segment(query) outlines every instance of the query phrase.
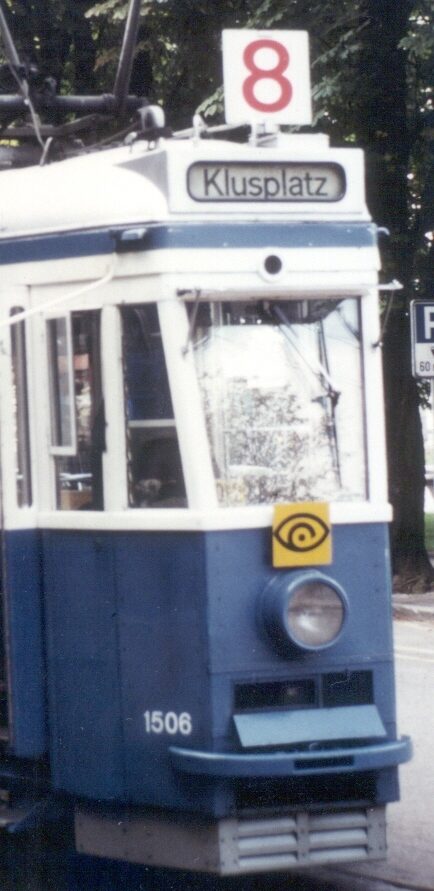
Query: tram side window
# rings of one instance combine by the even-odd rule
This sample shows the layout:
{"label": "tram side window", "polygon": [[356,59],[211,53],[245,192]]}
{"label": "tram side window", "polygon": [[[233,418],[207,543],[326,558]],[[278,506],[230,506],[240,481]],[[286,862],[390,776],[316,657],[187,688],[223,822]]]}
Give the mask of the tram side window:
{"label": "tram side window", "polygon": [[51,451],[55,465],[56,489],[56,507],[62,510],[92,509],[103,510],[102,454],[105,448],[105,427],[101,377],[100,344],[100,313],[96,311],[74,313],[47,321],[47,332],[50,378],[51,432]]}
{"label": "tram side window", "polygon": [[185,507],[187,503],[182,467],[162,341],[156,304],[147,304],[122,308],[122,319],[128,470],[129,506],[150,508]]}
{"label": "tram side window", "polygon": [[[11,345],[13,384],[14,394],[16,439],[17,447],[16,456],[17,460],[16,477],[17,502],[19,507],[29,506],[32,502],[32,487],[30,449],[29,410],[27,376],[27,359],[25,325],[23,321],[11,325]],[[22,307],[16,307],[11,310],[11,316],[23,312]]]}

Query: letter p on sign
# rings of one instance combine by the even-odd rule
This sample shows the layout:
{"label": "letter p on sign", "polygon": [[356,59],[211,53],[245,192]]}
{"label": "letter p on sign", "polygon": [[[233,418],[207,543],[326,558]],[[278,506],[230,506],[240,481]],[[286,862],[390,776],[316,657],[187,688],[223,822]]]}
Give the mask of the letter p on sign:
{"label": "letter p on sign", "polygon": [[425,340],[429,341],[433,340],[434,330],[434,308],[431,304],[431,306],[424,306],[423,310],[424,312],[424,328]]}
{"label": "letter p on sign", "polygon": [[310,81],[308,35],[305,31],[272,31],[224,30],[223,35],[223,54],[225,109],[225,117],[228,124],[250,124],[267,121],[279,124],[309,125],[312,119]]}

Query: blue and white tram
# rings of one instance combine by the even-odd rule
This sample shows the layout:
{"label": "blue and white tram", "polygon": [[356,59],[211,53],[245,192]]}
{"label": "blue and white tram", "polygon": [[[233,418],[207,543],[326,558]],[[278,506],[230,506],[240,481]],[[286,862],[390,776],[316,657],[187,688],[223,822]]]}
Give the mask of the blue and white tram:
{"label": "blue and white tram", "polygon": [[45,166],[2,174],[0,250],[1,485],[3,508],[4,686],[7,692],[0,779],[15,797],[29,776],[45,777],[45,789],[74,808],[77,849],[90,854],[227,875],[381,857],[385,854],[385,805],[398,797],[397,766],[410,757],[410,741],[397,736],[394,693],[386,480],[379,339],[377,233],[365,205],[362,152],[330,148],[325,136],[276,134],[263,145],[197,138],[146,140],[146,133],[132,144]]}

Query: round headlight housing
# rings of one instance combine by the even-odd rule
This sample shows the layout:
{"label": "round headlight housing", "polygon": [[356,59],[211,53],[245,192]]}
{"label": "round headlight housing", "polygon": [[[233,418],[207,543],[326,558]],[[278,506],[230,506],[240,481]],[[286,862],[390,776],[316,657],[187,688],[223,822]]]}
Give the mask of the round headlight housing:
{"label": "round headlight housing", "polygon": [[342,597],[335,587],[320,579],[307,581],[298,586],[294,591],[288,601],[287,614],[288,631],[292,640],[302,647],[315,648],[321,648],[329,646],[339,637],[345,620],[345,607]]}
{"label": "round headlight housing", "polygon": [[341,635],[346,620],[348,609],[345,593],[338,584],[321,573],[312,571],[298,573],[294,576],[274,579],[265,589],[262,600],[262,616],[268,635],[279,650],[316,651],[325,649],[335,644]]}

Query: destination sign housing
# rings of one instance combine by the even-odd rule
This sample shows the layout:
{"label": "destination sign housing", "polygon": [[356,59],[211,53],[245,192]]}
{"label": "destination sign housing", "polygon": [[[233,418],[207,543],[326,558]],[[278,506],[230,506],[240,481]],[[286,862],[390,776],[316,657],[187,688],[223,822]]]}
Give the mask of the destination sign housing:
{"label": "destination sign housing", "polygon": [[197,162],[187,169],[187,186],[190,197],[196,201],[205,202],[262,202],[266,203],[289,202],[336,202],[344,197],[346,189],[345,172],[339,164],[315,162],[308,163],[290,162],[261,164],[237,162]]}

